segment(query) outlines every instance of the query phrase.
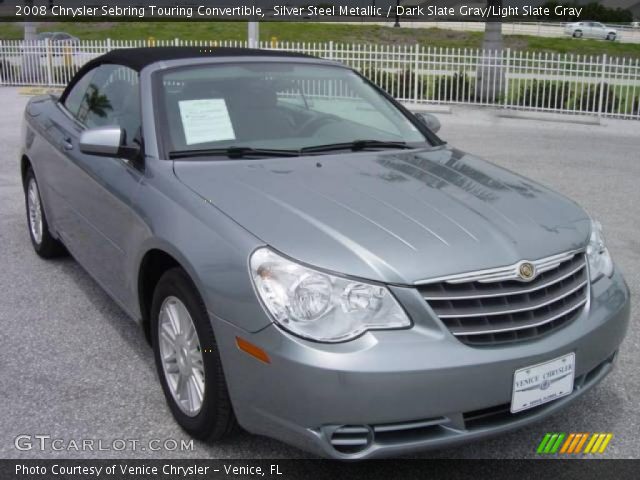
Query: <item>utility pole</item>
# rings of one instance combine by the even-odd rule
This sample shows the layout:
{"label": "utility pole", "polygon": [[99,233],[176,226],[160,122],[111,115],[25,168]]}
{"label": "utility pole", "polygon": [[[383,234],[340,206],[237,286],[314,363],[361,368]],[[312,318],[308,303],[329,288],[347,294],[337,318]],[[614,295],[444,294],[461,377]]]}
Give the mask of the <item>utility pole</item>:
{"label": "utility pole", "polygon": [[259,22],[248,22],[248,48],[259,48]]}
{"label": "utility pole", "polygon": [[[32,41],[36,39],[36,22],[24,22],[24,41]],[[25,0],[25,6],[32,7],[33,5],[33,0]]]}
{"label": "utility pole", "polygon": [[36,39],[36,23],[34,22],[24,22],[24,40],[27,41],[32,41]]}
{"label": "utility pole", "polygon": [[399,8],[400,0],[396,0],[395,20],[394,28],[395,27],[399,27],[401,26],[399,20]]}
{"label": "utility pole", "polygon": [[[255,21],[248,21],[248,48],[259,48],[259,39],[260,38],[259,31],[259,22]],[[253,20],[257,20],[257,15],[252,15]],[[253,3],[254,8],[257,1],[253,0],[252,5]]]}
{"label": "utility pole", "polygon": [[[21,73],[23,80],[31,82],[37,79],[39,73],[40,59],[38,53],[33,48],[29,49],[29,44],[36,40],[36,22],[24,22],[24,35],[25,47],[23,50]],[[25,0],[25,6],[33,7],[33,0]]]}

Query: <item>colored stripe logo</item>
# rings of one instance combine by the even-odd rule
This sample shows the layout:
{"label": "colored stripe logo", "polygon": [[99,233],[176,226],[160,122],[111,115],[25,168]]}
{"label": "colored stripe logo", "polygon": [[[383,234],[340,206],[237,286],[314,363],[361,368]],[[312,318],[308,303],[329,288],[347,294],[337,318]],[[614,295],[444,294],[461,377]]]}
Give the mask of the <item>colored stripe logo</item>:
{"label": "colored stripe logo", "polygon": [[567,434],[563,433],[546,433],[537,448],[537,454],[600,454],[604,453],[610,442],[613,437],[613,433],[571,433]]}

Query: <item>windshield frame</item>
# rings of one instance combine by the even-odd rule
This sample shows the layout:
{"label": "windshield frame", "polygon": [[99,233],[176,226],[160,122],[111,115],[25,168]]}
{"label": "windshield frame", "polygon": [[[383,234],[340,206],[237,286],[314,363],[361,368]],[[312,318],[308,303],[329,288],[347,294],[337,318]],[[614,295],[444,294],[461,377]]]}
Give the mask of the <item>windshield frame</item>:
{"label": "windshield frame", "polygon": [[[198,62],[168,66],[153,71],[150,76],[151,86],[151,95],[154,105],[153,112],[159,159],[171,161],[183,161],[192,159],[194,157],[170,158],[171,146],[170,141],[168,119],[164,101],[162,79],[165,74],[179,70],[199,69],[205,67],[214,68],[218,66],[240,65],[250,63],[272,63],[322,66],[328,68],[347,69],[359,77],[368,86],[384,98],[412,124],[425,139],[425,145],[415,148],[438,147],[446,144],[408,109],[384,90],[371,81],[356,70],[348,66],[335,62],[311,57],[307,59],[293,59],[289,57],[276,58],[256,57],[247,58],[241,57],[229,57],[229,59],[204,62]],[[262,157],[254,160],[264,160],[277,157]],[[358,153],[359,152],[346,151],[342,154]],[[225,157],[220,157],[225,160],[231,160]]]}

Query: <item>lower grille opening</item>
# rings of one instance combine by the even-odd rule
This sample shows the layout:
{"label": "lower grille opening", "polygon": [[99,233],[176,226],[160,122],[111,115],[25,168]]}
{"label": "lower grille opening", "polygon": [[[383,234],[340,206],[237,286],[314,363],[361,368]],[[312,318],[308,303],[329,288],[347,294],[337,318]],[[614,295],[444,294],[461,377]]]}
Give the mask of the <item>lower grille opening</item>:
{"label": "lower grille opening", "polygon": [[390,444],[422,440],[438,436],[444,432],[441,424],[449,421],[445,416],[431,419],[419,421],[384,425],[378,425],[373,427],[376,443],[385,444]]}
{"label": "lower grille opening", "polygon": [[[510,413],[510,403],[503,404],[487,408],[463,413],[463,417],[466,429],[471,430],[494,426],[521,418],[533,415],[551,406],[555,402],[550,402],[517,413]],[[588,385],[596,379],[602,371],[608,364],[612,363],[615,357],[615,353],[588,372],[574,379],[574,391]]]}
{"label": "lower grille opening", "polygon": [[520,417],[525,417],[536,413],[548,405],[547,403],[515,414],[510,412],[510,403],[509,403],[465,413],[463,415],[466,429],[470,430],[494,426],[498,424],[505,423]]}

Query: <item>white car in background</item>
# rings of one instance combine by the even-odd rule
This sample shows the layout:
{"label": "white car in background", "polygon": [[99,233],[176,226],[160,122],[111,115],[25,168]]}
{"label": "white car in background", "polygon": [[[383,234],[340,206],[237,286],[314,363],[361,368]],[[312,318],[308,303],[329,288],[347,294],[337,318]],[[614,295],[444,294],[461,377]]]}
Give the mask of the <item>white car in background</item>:
{"label": "white car in background", "polygon": [[601,23],[590,21],[583,21],[581,22],[569,23],[565,25],[565,33],[579,39],[581,37],[603,39],[614,41],[619,36],[616,30]]}
{"label": "white car in background", "polygon": [[65,32],[42,32],[37,34],[36,40],[44,42],[45,40],[49,40],[52,45],[59,46],[70,46],[79,44],[80,40],[76,37],[72,35]]}

